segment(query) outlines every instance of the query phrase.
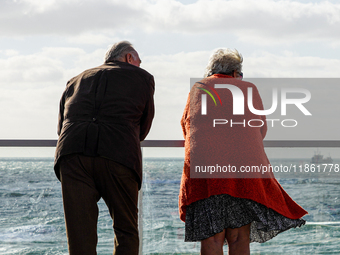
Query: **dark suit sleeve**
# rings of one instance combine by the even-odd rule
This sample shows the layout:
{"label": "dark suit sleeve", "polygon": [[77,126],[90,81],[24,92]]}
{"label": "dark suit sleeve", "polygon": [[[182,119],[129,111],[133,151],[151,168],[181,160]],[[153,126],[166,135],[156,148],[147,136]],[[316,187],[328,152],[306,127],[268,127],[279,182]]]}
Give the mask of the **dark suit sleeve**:
{"label": "dark suit sleeve", "polygon": [[152,75],[149,82],[150,90],[149,95],[149,99],[146,104],[140,123],[140,141],[143,141],[146,137],[150,130],[153,118],[154,118],[154,111],[155,113],[154,104],[154,97],[153,99],[154,93],[154,87],[155,89],[154,79]]}
{"label": "dark suit sleeve", "polygon": [[68,81],[66,87],[65,91],[64,91],[60,100],[59,108],[58,123],[57,128],[57,132],[58,136],[60,136],[63,125],[64,118],[65,102],[68,88],[69,88],[68,86],[70,82],[71,81]]}
{"label": "dark suit sleeve", "polygon": [[64,92],[61,98],[59,106],[58,124],[57,128],[57,132],[58,136],[60,136],[63,124],[64,118],[64,113],[65,105],[64,107],[65,101],[65,92]]}

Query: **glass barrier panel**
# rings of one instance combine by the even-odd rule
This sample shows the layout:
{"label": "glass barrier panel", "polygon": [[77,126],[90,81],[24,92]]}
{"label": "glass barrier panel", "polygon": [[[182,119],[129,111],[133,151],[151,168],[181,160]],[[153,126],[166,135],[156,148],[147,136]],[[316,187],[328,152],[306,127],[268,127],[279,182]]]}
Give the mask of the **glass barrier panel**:
{"label": "glass barrier panel", "polygon": [[[301,165],[317,171],[319,165],[328,164],[324,172],[322,167],[318,176],[305,172],[298,176],[284,175],[276,178],[289,195],[310,214],[303,217],[307,222],[305,226],[284,232],[265,243],[251,243],[251,254],[332,254],[340,249],[339,241],[340,233],[340,205],[339,201],[340,187],[340,173],[338,169],[340,162],[340,148],[265,148],[272,166],[289,165],[296,165],[297,169]],[[174,158],[166,157],[152,158],[145,157],[144,162],[143,205],[143,254],[199,254],[200,248],[200,242],[184,242],[184,223],[179,219],[178,208],[178,197],[183,164],[183,158]],[[318,154],[319,163],[312,159]],[[330,179],[328,175],[330,170],[333,175]],[[224,246],[224,251],[227,255],[227,246]],[[143,148],[144,156],[148,148]],[[330,168],[333,163],[332,170]]]}
{"label": "glass barrier panel", "polygon": [[[12,156],[0,157],[0,254],[68,254],[60,184],[54,175],[53,166],[53,152],[47,157],[37,157],[30,152],[31,148],[19,148],[19,156],[14,157],[15,149],[11,149]],[[326,165],[326,170],[320,167],[320,172],[317,176],[310,173],[296,178],[284,175],[276,178],[289,195],[310,213],[303,218],[307,221],[305,226],[287,231],[262,244],[256,243],[251,243],[251,254],[288,254],[333,254],[340,249],[340,245],[338,241],[340,237],[340,173],[335,166],[340,164],[340,148],[266,148],[267,155],[273,166],[288,165],[308,165],[309,170],[318,171],[318,166]],[[201,244],[197,242],[184,242],[184,223],[179,219],[178,206],[178,197],[183,164],[184,148],[143,148],[144,180],[140,195],[141,199],[140,210],[142,244],[143,254],[199,254]],[[104,202],[100,200],[98,204],[99,208],[98,231],[98,254],[112,254],[114,237],[111,218]],[[9,149],[0,147],[0,152]],[[228,246],[223,246],[226,255]],[[329,178],[329,171],[333,175]]]}

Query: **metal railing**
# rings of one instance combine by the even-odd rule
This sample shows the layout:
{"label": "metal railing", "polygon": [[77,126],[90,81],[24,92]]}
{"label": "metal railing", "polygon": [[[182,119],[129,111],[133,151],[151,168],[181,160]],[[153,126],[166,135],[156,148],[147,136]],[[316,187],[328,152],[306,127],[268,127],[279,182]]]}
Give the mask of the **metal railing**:
{"label": "metal railing", "polygon": [[[340,146],[340,140],[264,140],[264,146],[267,147],[326,147],[330,148],[331,147],[335,148]],[[55,147],[57,143],[57,140],[31,139],[0,139],[0,147]],[[184,147],[184,140],[146,140],[141,143],[141,147]]]}

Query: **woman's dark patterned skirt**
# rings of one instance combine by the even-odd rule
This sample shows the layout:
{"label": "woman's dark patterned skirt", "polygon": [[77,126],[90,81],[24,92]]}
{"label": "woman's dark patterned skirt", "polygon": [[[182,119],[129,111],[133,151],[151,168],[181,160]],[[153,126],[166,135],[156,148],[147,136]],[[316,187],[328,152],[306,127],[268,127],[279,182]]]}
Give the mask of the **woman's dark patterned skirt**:
{"label": "woman's dark patterned skirt", "polygon": [[234,197],[226,194],[217,195],[197,201],[187,206],[185,226],[185,241],[200,241],[221,232],[227,228],[238,228],[251,223],[250,234],[250,242],[257,242],[262,243],[271,239],[280,233],[289,229],[299,227],[305,224],[305,220],[301,219],[290,219],[263,205],[252,200]]}

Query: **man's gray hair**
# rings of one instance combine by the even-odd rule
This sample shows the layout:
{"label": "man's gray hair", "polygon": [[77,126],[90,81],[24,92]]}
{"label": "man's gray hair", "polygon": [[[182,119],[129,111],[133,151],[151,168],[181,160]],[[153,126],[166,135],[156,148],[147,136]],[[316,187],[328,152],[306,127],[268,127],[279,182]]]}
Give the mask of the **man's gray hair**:
{"label": "man's gray hair", "polygon": [[131,43],[127,41],[122,41],[117,43],[116,43],[106,52],[105,59],[105,63],[107,63],[113,61],[122,61],[126,54],[131,53],[134,59],[136,59],[136,55],[135,52],[136,52]]}
{"label": "man's gray hair", "polygon": [[207,77],[218,73],[230,75],[234,71],[242,72],[242,65],[243,59],[242,55],[235,49],[233,50],[226,48],[228,49],[219,49],[214,52],[211,56],[209,60],[208,64],[206,68],[204,77]]}

